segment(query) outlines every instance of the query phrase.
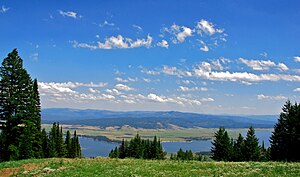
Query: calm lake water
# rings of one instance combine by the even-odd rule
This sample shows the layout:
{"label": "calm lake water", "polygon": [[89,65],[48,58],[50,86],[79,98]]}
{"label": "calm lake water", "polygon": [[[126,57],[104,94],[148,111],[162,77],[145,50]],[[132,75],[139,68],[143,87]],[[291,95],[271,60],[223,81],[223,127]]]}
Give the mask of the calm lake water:
{"label": "calm lake water", "polygon": [[[85,157],[107,156],[108,156],[109,152],[120,144],[117,143],[104,141],[105,140],[97,140],[92,138],[84,137],[79,137],[80,143],[82,148],[82,152]],[[211,147],[211,140],[194,140],[196,141],[188,142],[163,142],[162,144],[165,151],[174,153],[178,151],[181,147],[184,151],[187,150],[192,150],[193,152],[206,151],[210,151]],[[263,140],[266,148],[270,146],[269,139],[270,135],[271,136],[272,132],[256,132],[256,135],[259,139],[260,145]],[[245,137],[246,133],[241,134]]]}

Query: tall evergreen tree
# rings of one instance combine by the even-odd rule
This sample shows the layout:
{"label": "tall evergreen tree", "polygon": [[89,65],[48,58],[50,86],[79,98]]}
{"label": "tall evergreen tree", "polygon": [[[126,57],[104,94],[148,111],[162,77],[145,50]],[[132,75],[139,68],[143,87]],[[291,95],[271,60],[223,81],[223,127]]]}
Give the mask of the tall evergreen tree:
{"label": "tall evergreen tree", "polygon": [[40,151],[38,130],[35,128],[40,126],[35,115],[36,108],[36,104],[33,104],[34,101],[33,84],[29,74],[27,72],[23,67],[23,60],[20,58],[16,49],[14,49],[3,61],[0,70],[0,120],[6,120],[6,123],[2,133],[2,143],[0,147],[2,153],[0,158],[3,160],[13,160],[21,158],[20,153],[20,149],[21,141],[25,140],[22,136],[25,132],[31,135],[34,139],[32,143],[26,147],[35,153],[32,154],[33,157],[39,157],[41,153]]}
{"label": "tall evergreen tree", "polygon": [[244,146],[244,139],[242,135],[240,133],[239,135],[235,142],[234,141],[233,150],[233,161],[241,161],[245,160],[243,158],[243,151],[242,153]]}
{"label": "tall evergreen tree", "polygon": [[279,118],[277,123],[276,123],[274,127],[274,131],[270,139],[271,146],[270,149],[271,160],[286,161],[299,161],[300,159],[300,153],[299,149],[300,145],[300,104],[295,103],[294,105],[288,100],[283,107]]}
{"label": "tall evergreen tree", "polygon": [[45,129],[43,129],[41,133],[42,149],[43,154],[42,155],[43,158],[49,158],[50,156],[49,154],[50,150],[49,143],[49,139]]}
{"label": "tall evergreen tree", "polygon": [[260,149],[258,139],[255,135],[255,131],[253,127],[251,126],[248,131],[244,142],[243,151],[242,149],[243,156],[243,160],[248,161],[258,161],[260,157]]}
{"label": "tall evergreen tree", "polygon": [[70,159],[71,155],[71,135],[69,130],[68,129],[66,136],[65,142],[66,150],[66,157],[69,157]]}
{"label": "tall evergreen tree", "polygon": [[220,127],[218,131],[215,134],[215,138],[211,145],[213,145],[211,151],[213,155],[212,154],[212,158],[215,160],[222,161],[227,161],[231,160],[232,150],[233,147],[227,132],[224,127]]}

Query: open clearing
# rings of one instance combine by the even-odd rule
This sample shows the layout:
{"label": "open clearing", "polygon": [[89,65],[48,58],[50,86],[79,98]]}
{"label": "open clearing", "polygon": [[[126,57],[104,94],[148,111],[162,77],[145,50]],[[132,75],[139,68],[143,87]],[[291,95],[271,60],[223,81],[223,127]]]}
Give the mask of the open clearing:
{"label": "open clearing", "polygon": [[52,159],[40,159],[38,160],[34,159],[0,163],[0,172],[1,176],[56,176],[117,176],[194,176],[300,176],[300,163],[267,162],[210,162],[188,161],[153,160],[129,159],[115,159],[105,158],[85,159],[87,158],[79,159],[61,159],[56,158]]}
{"label": "open clearing", "polygon": [[[113,141],[120,141],[124,139],[130,140],[132,138],[138,133],[142,138],[147,139],[151,139],[155,136],[159,137],[163,141],[186,141],[200,139],[212,139],[215,132],[219,129],[215,128],[199,128],[177,129],[148,129],[136,128],[127,126],[119,127],[120,128],[110,127],[102,128],[95,126],[68,125],[61,125],[64,131],[70,130],[72,133],[75,129],[78,135],[88,136],[95,137],[105,137]],[[236,138],[238,135],[238,133],[247,132],[248,129],[226,129],[231,137]],[[42,125],[48,132],[52,125],[50,124],[44,124]],[[256,129],[256,132],[263,131],[273,131],[273,129]]]}

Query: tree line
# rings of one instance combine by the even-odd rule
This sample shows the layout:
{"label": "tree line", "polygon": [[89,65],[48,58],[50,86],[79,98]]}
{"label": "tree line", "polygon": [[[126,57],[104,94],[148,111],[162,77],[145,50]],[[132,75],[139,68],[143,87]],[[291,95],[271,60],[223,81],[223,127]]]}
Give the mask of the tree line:
{"label": "tree line", "polygon": [[41,130],[41,110],[37,79],[32,80],[23,65],[23,61],[19,55],[17,49],[14,49],[3,61],[0,70],[0,120],[5,123],[1,126],[0,141],[0,161],[17,160],[21,159],[53,157],[78,157],[81,153],[79,142],[75,131],[73,138],[70,137],[70,131],[67,135],[66,142],[64,142],[61,128],[59,129],[59,124],[54,124],[49,134],[47,134],[45,130]]}
{"label": "tree line", "polygon": [[226,128],[221,127],[215,134],[215,138],[213,142],[212,143],[212,147],[211,151],[212,155],[212,159],[219,161],[265,161],[269,159],[269,150],[265,149],[264,144],[264,142],[261,147],[260,145],[259,147],[259,142],[257,137],[255,135],[255,131],[253,127],[250,127],[245,138],[240,134],[239,134],[237,139],[235,140],[229,137],[228,132],[224,129]]}
{"label": "tree line", "polygon": [[152,141],[148,139],[146,140],[141,139],[141,138],[138,133],[134,138],[129,141],[123,139],[122,142],[119,147],[117,147],[114,149],[109,153],[109,157],[114,158],[126,158],[126,157],[142,159],[164,159],[165,157],[165,153],[163,150],[160,140],[155,136]]}
{"label": "tree line", "polygon": [[300,161],[300,150],[299,152],[300,144],[300,104],[293,104],[288,100],[284,105],[281,112],[277,123],[275,124],[274,129],[270,138],[270,148],[265,148],[263,142],[261,146],[259,146],[258,138],[255,135],[255,131],[253,127],[250,127],[245,138],[240,134],[236,140],[230,139],[226,130],[221,127],[215,134],[215,138],[211,145],[213,145],[211,151],[213,159],[219,161],[270,161],[268,160],[277,161]]}

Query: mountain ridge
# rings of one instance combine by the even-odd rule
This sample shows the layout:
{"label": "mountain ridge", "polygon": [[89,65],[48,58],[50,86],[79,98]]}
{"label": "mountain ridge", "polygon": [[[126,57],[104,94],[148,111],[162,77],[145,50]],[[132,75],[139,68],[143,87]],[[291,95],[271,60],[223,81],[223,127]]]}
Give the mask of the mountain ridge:
{"label": "mountain ridge", "polygon": [[273,128],[278,116],[274,115],[251,115],[247,116],[227,115],[220,115],[206,114],[172,111],[111,111],[107,110],[85,109],[61,108],[47,108],[42,110],[42,119],[43,123],[59,122],[65,124],[93,125],[102,127],[127,125],[138,128],[156,128],[167,127],[171,124],[185,128],[193,128],[197,127],[210,128],[217,128],[221,126],[228,128],[248,128],[249,126],[253,126],[257,128]]}

